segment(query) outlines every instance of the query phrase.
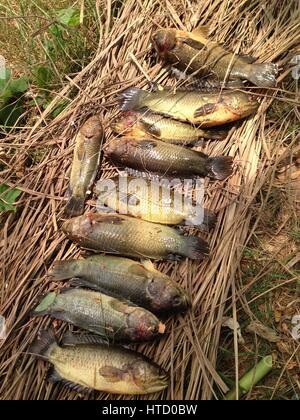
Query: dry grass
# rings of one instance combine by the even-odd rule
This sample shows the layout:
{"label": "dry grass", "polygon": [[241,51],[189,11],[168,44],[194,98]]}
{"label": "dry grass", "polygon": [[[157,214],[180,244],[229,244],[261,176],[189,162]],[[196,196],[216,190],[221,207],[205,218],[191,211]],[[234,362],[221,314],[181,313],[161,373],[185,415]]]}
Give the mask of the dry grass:
{"label": "dry grass", "polygon": [[[66,240],[60,231],[67,178],[71,160],[73,135],[88,115],[98,113],[102,116],[107,132],[106,141],[111,141],[109,123],[116,114],[116,96],[121,90],[133,85],[146,87],[146,78],[130,57],[131,52],[151,80],[165,84],[167,73],[153,57],[150,48],[150,35],[157,27],[174,26],[191,29],[201,23],[210,25],[212,36],[232,49],[257,56],[261,61],[276,61],[281,69],[281,81],[285,79],[278,89],[269,90],[266,95],[260,89],[253,90],[262,98],[258,114],[243,123],[225,142],[207,144],[205,150],[213,154],[229,154],[235,158],[236,168],[234,175],[225,183],[207,184],[207,203],[211,209],[220,210],[218,223],[215,230],[208,238],[212,249],[210,261],[202,262],[163,263],[158,266],[185,286],[191,293],[193,300],[193,310],[185,316],[168,320],[166,337],[159,342],[139,348],[171,372],[171,384],[166,392],[149,398],[190,400],[215,398],[226,392],[227,387],[215,369],[224,308],[231,308],[235,318],[237,298],[241,297],[236,279],[244,248],[250,237],[250,220],[261,213],[252,203],[266,181],[272,179],[275,168],[283,157],[279,150],[282,142],[290,148],[298,142],[295,133],[290,131],[290,117],[298,113],[299,98],[294,82],[287,78],[289,63],[300,45],[299,2],[272,0],[266,3],[256,0],[209,0],[197,1],[175,0],[127,0],[114,18],[109,12],[111,2],[96,2],[97,9],[106,11],[101,19],[98,50],[92,62],[68,82],[47,110],[41,113],[31,126],[27,126],[16,135],[11,134],[2,142],[8,154],[13,156],[7,167],[0,174],[0,181],[19,188],[24,192],[19,203],[20,211],[4,220],[1,235],[1,258],[2,276],[0,302],[0,311],[7,319],[8,339],[0,343],[0,394],[2,399],[76,399],[81,397],[67,389],[44,381],[45,365],[26,354],[27,348],[41,327],[51,323],[50,319],[30,320],[28,313],[41,293],[56,287],[45,275],[54,260],[76,256],[80,251]],[[52,121],[48,118],[51,111],[62,97],[67,97],[75,87],[77,94],[64,113]],[[41,161],[28,168],[20,175],[19,168],[23,168],[26,156],[41,147],[46,152]],[[267,110],[276,98],[291,110],[278,120],[267,114]],[[100,175],[109,176],[113,169],[105,163]],[[110,397],[96,392],[91,398],[101,399]],[[66,327],[59,322],[54,322],[59,333]],[[238,346],[235,338],[235,352],[237,360]]]}

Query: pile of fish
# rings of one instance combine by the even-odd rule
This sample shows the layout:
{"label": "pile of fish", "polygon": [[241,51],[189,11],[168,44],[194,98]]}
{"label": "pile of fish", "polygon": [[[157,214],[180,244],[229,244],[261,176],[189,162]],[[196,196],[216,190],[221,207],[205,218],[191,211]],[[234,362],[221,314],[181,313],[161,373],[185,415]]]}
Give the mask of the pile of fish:
{"label": "pile of fish", "polygon": [[[127,171],[127,175],[117,176],[116,182],[133,183],[141,178],[145,179],[145,188],[120,194],[107,211],[84,213],[86,196],[93,191],[96,197],[101,193],[97,186],[92,189],[97,175],[104,136],[102,123],[98,116],[90,117],[80,129],[76,137],[66,213],[70,217],[61,228],[68,238],[83,248],[96,253],[83,259],[56,261],[49,273],[54,282],[68,281],[68,286],[45,295],[33,311],[34,316],[48,315],[93,333],[89,335],[66,334],[59,346],[52,330],[43,331],[30,348],[30,352],[53,364],[49,379],[54,382],[62,382],[78,392],[94,390],[123,394],[145,394],[162,390],[168,386],[168,374],[160,367],[139,353],[125,348],[125,344],[145,342],[159,338],[165,331],[165,324],[159,319],[167,314],[187,310],[191,303],[187,292],[167,275],[157,270],[150,260],[179,260],[186,257],[194,260],[206,258],[209,254],[209,244],[197,235],[185,236],[178,225],[189,224],[205,231],[211,230],[216,222],[216,214],[202,207],[202,216],[195,214],[195,208],[192,204],[177,212],[174,202],[182,200],[182,194],[159,182],[164,177],[193,178],[208,177],[212,180],[223,181],[233,173],[233,159],[229,156],[210,156],[190,148],[203,139],[222,140],[228,133],[227,124],[246,118],[257,111],[259,103],[252,95],[236,89],[244,86],[246,80],[260,87],[270,87],[276,83],[277,66],[271,63],[257,65],[254,58],[233,55],[207,38],[207,27],[202,27],[191,33],[173,29],[158,30],[153,37],[154,47],[160,57],[170,66],[175,75],[198,86],[205,81],[215,88],[191,89],[158,88],[150,92],[133,87],[122,93],[120,99],[121,114],[111,127],[118,136],[103,147],[106,157],[115,165]],[[154,175],[162,193],[156,196],[151,188]],[[169,202],[167,207],[162,197],[169,193]],[[121,212],[124,202],[127,210],[126,215]]]}

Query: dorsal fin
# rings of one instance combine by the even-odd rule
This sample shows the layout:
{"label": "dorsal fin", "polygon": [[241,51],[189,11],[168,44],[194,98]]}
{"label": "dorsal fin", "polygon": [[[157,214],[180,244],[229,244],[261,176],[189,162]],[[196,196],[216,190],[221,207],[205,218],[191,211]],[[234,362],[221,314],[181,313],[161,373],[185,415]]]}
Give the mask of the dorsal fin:
{"label": "dorsal fin", "polygon": [[88,344],[97,344],[108,345],[108,342],[103,337],[95,335],[76,335],[72,333],[68,330],[64,335],[62,341],[62,345],[65,346],[72,346]]}

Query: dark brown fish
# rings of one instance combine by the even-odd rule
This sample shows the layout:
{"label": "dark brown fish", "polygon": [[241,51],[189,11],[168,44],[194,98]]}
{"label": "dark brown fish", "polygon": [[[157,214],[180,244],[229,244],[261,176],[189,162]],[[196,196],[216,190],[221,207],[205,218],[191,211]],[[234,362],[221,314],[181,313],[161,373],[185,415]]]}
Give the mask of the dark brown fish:
{"label": "dark brown fish", "polygon": [[209,254],[209,245],[203,240],[194,236],[184,236],[177,230],[173,228],[148,222],[123,215],[113,214],[88,213],[82,216],[66,221],[62,228],[64,232],[69,238],[83,247],[88,249],[127,256],[140,258],[161,259],[179,259],[182,257],[187,257],[193,259],[202,259]]}
{"label": "dark brown fish", "polygon": [[233,158],[227,156],[209,157],[203,153],[192,150],[176,145],[170,144],[158,140],[136,139],[123,137],[115,139],[108,144],[105,150],[105,154],[116,164],[142,171],[148,171],[164,175],[188,176],[186,175],[194,176],[209,177],[216,180],[223,180],[232,174],[232,166]]}
{"label": "dark brown fish", "polygon": [[73,278],[72,285],[77,285],[91,288],[111,296],[125,299],[134,303],[153,312],[180,311],[187,309],[190,302],[187,294],[185,290],[168,276],[155,269],[153,265],[148,259],[141,262],[125,258],[107,255],[94,255],[84,259],[60,261],[55,262],[54,266],[49,274],[57,281],[69,279]]}
{"label": "dark brown fish", "polygon": [[75,139],[75,147],[71,173],[69,189],[70,198],[66,206],[65,212],[69,216],[74,216],[82,214],[84,211],[85,198],[89,190],[95,179],[97,172],[100,159],[101,147],[103,139],[103,128],[100,120],[98,116],[94,116],[89,118],[80,129]]}
{"label": "dark brown fish", "polygon": [[239,81],[248,80],[258,87],[268,87],[276,85],[276,77],[278,73],[278,65],[271,63],[258,64],[253,62],[257,59],[247,56],[242,56],[230,53],[216,43],[208,40],[208,28],[204,26],[196,29],[192,32],[186,32],[181,30],[171,29],[166,29],[158,30],[153,36],[153,44],[160,57],[166,62],[186,74],[196,74],[201,75],[208,73],[211,78],[218,80],[221,85],[224,80],[233,81]]}

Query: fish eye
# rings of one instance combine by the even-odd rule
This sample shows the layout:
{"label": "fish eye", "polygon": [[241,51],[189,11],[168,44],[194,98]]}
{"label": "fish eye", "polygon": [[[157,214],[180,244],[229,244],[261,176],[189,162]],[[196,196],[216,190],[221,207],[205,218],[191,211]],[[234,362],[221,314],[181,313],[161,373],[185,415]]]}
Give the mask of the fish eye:
{"label": "fish eye", "polygon": [[173,304],[176,306],[179,306],[181,304],[181,300],[180,296],[175,296],[173,300]]}

